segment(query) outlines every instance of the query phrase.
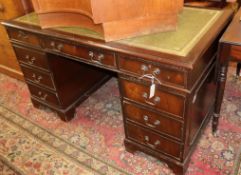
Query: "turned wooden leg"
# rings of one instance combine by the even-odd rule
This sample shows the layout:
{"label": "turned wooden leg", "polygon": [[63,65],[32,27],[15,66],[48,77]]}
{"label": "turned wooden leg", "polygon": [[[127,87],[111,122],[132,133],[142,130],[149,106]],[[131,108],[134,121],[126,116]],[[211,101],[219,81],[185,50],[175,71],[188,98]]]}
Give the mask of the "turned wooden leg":
{"label": "turned wooden leg", "polygon": [[216,66],[216,71],[217,75],[216,77],[217,89],[215,102],[215,106],[212,124],[212,130],[214,134],[217,130],[219,121],[221,106],[223,99],[224,91],[226,82],[228,65],[229,61],[230,47],[230,45],[224,43],[220,43],[222,44],[219,44],[219,48]]}

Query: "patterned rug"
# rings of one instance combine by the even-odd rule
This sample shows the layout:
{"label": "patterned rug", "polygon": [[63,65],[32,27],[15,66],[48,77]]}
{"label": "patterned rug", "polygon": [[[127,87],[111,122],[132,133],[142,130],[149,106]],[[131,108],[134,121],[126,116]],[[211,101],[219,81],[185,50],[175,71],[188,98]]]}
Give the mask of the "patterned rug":
{"label": "patterned rug", "polygon": [[[0,174],[7,175],[23,174],[30,175],[80,175],[97,174],[116,175],[120,174],[151,175],[169,175],[173,174],[166,164],[152,157],[140,152],[133,154],[126,152],[123,144],[124,134],[119,94],[117,86],[117,81],[114,77],[78,107],[76,115],[74,119],[67,123],[61,121],[56,114],[48,109],[37,110],[32,106],[29,93],[26,84],[1,74],[0,75]],[[187,173],[189,175],[234,175],[241,174],[240,167],[241,153],[241,80],[236,80],[233,75],[235,70],[232,66],[229,72],[222,109],[222,114],[220,121],[218,136],[214,137],[211,133],[211,124],[205,130],[192,157]]]}

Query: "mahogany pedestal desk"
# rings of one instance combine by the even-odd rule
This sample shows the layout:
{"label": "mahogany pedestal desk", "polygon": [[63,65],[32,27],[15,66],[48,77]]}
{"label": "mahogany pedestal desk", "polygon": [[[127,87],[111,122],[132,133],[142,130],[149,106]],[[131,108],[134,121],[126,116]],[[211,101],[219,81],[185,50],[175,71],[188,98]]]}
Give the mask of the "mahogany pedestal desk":
{"label": "mahogany pedestal desk", "polygon": [[232,10],[212,10],[189,8],[184,8],[179,18],[178,30],[170,32],[160,33],[112,42],[105,43],[101,35],[87,29],[70,27],[49,29],[42,30],[39,26],[37,16],[33,13],[14,20],[3,23],[6,27],[30,91],[33,104],[37,107],[43,105],[55,110],[63,120],[68,121],[74,116],[75,108],[79,103],[85,99],[114,73],[118,78],[122,106],[125,135],[124,143],[127,150],[132,152],[139,150],[165,161],[176,174],[184,174],[187,168],[190,157],[202,130],[213,113],[217,86],[215,80],[215,66],[218,42],[223,30],[231,19]]}
{"label": "mahogany pedestal desk", "polygon": [[220,40],[219,45],[219,49],[217,62],[218,80],[217,78],[218,85],[217,96],[215,108],[214,120],[213,124],[214,124],[213,130],[215,131],[217,129],[218,121],[220,115],[220,111],[223,98],[226,81],[227,75],[228,66],[230,59],[231,59],[238,62],[237,72],[237,76],[239,76],[240,67],[241,61],[241,23],[240,19],[241,15],[241,7]]}

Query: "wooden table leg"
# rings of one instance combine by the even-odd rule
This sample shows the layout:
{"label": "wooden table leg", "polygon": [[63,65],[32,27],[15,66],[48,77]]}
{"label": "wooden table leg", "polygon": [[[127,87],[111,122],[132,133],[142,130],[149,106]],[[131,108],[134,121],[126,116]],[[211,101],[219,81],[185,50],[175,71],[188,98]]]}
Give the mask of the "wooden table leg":
{"label": "wooden table leg", "polygon": [[212,130],[214,134],[217,131],[220,114],[221,106],[223,99],[224,91],[226,82],[227,74],[229,59],[230,50],[230,46],[229,44],[221,43],[219,44],[219,48],[217,62],[216,69],[217,67],[217,81],[216,79],[217,85],[217,89],[215,107],[214,112],[212,126]]}

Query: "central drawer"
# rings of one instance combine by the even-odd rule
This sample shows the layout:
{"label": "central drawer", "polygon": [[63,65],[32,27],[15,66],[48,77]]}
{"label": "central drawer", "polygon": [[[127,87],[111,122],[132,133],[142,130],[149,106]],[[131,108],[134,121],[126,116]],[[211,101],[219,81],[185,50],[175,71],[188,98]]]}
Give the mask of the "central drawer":
{"label": "central drawer", "polygon": [[115,54],[111,52],[103,50],[89,48],[89,47],[82,46],[78,46],[68,43],[57,40],[50,40],[46,39],[45,38],[44,43],[45,48],[50,49],[50,51],[52,51],[78,57],[78,59],[82,59],[87,60],[95,64],[116,68],[116,63]]}

